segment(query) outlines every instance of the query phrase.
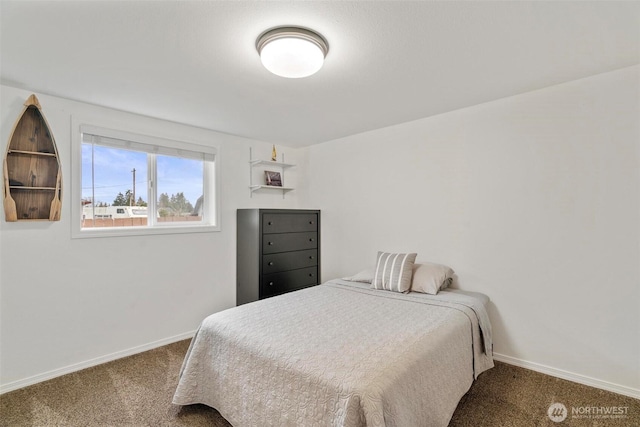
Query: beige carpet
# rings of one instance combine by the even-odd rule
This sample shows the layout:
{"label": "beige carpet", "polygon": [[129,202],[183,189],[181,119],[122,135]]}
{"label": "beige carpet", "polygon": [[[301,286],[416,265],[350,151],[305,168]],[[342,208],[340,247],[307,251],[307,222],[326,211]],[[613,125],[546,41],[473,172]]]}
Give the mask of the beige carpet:
{"label": "beige carpet", "polygon": [[[228,427],[229,425],[217,411],[203,405],[183,407],[172,405],[171,401],[181,364],[189,344],[187,340],[71,374],[0,396],[0,426],[193,426]],[[627,397],[576,384],[498,362],[496,368],[482,374],[459,404],[450,425],[470,427],[494,426],[640,426],[640,401]],[[627,407],[627,417],[620,419],[571,419],[571,407],[598,407]],[[548,406],[556,402],[562,403],[568,408],[569,416],[563,423],[553,423],[547,415]]]}

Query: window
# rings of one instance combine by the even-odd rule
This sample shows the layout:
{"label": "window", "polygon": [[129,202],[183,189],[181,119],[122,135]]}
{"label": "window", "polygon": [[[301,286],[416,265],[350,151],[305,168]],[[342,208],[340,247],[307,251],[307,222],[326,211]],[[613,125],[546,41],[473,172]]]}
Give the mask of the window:
{"label": "window", "polygon": [[72,198],[73,237],[88,237],[142,234],[157,234],[213,231],[218,230],[218,209],[216,185],[216,148],[86,125],[79,125],[79,135],[74,140],[74,191]]}

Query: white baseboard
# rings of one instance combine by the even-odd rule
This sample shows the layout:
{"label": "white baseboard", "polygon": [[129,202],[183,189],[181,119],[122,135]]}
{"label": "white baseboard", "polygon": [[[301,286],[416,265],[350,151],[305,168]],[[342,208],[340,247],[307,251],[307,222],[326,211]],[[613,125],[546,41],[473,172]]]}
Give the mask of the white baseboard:
{"label": "white baseboard", "polygon": [[586,376],[536,363],[496,353],[494,353],[494,359],[501,362],[512,365],[528,369],[545,374],[570,381],[589,386],[609,391],[638,399],[640,399],[640,389],[633,388],[600,380]]}
{"label": "white baseboard", "polygon": [[5,384],[0,384],[0,394],[2,394],[48,380],[67,374],[115,360],[167,345],[176,342],[194,337],[196,330],[167,338],[106,355],[64,367]]}

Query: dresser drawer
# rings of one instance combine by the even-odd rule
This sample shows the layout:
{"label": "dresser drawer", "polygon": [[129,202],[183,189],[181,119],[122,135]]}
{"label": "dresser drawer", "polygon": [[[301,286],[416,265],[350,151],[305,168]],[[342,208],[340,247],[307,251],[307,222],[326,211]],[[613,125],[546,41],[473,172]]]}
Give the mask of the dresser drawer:
{"label": "dresser drawer", "polygon": [[307,232],[305,233],[291,233],[271,234],[263,236],[262,243],[263,254],[269,254],[282,252],[293,251],[317,248],[317,232]]}
{"label": "dresser drawer", "polygon": [[307,250],[291,252],[286,252],[267,255],[264,255],[262,261],[262,273],[266,274],[309,267],[317,265],[317,249],[310,249],[312,250]]}
{"label": "dresser drawer", "polygon": [[275,233],[303,232],[308,231],[317,231],[317,214],[313,213],[299,214],[289,214],[283,213],[281,214],[264,214],[263,217],[262,229],[264,234]]}
{"label": "dresser drawer", "polygon": [[260,297],[262,298],[276,295],[318,284],[317,267],[312,267],[300,269],[277,273],[263,275],[261,293]]}

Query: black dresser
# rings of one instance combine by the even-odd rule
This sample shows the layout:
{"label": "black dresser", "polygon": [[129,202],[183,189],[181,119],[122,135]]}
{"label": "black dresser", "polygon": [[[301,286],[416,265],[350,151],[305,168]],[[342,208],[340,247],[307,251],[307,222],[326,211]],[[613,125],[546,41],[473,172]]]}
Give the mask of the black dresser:
{"label": "black dresser", "polygon": [[261,209],[238,209],[237,214],[237,305],[250,302],[320,284],[320,210]]}

